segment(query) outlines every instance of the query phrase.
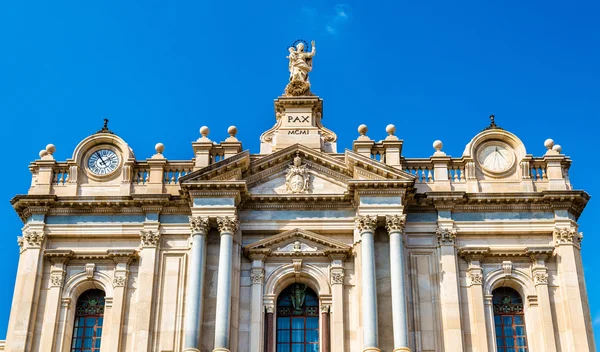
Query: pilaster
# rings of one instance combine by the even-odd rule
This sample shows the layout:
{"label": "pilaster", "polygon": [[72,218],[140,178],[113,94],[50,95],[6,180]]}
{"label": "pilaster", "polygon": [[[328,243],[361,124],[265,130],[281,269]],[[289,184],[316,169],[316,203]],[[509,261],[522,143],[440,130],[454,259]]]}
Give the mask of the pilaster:
{"label": "pilaster", "polygon": [[147,208],[147,220],[144,224],[144,229],[140,231],[140,256],[138,269],[139,287],[137,291],[136,322],[136,327],[134,333],[135,346],[137,351],[150,351],[151,347],[152,327],[155,305],[154,299],[155,295],[155,287],[157,280],[157,264],[161,238],[160,225],[158,218],[161,208]]}
{"label": "pilaster", "polygon": [[[344,284],[345,276],[344,261],[347,255],[341,254],[331,254],[330,257],[331,261],[330,272],[330,280],[332,292],[332,304],[326,313],[327,313],[327,320],[330,320],[330,324],[323,324],[325,329],[330,329],[330,351],[335,352],[346,352],[345,342],[344,319]],[[325,340],[325,344],[329,341]],[[322,310],[322,315],[325,314]]]}
{"label": "pilaster", "polygon": [[549,277],[546,265],[547,261],[553,253],[553,248],[549,248],[545,250],[535,249],[537,250],[528,250],[528,254],[532,261],[532,274],[538,298],[538,306],[541,337],[542,343],[538,346],[543,346],[543,350],[547,352],[553,352],[557,351],[556,347],[557,343],[554,332],[554,322],[552,316],[552,310],[548,287],[548,281]]}
{"label": "pilaster", "polygon": [[584,279],[583,266],[581,260],[580,249],[583,238],[583,234],[579,232],[576,224],[564,225],[561,224],[554,229],[554,239],[556,247],[555,251],[557,258],[557,266],[559,285],[563,303],[562,306],[564,316],[566,320],[565,325],[568,329],[565,335],[567,344],[563,344],[563,351],[586,351],[595,349],[589,309],[587,302],[587,296]]}
{"label": "pilaster", "polygon": [[483,352],[489,350],[489,333],[487,328],[484,303],[483,288],[483,270],[481,266],[481,261],[490,250],[487,248],[469,248],[461,250],[459,254],[468,262],[467,277],[467,282],[469,298],[469,317],[473,340],[474,351]]}
{"label": "pilaster", "polygon": [[[101,352],[120,352],[123,332],[123,325],[125,305],[125,298],[127,293],[127,289],[129,274],[129,266],[132,260],[131,256],[124,253],[123,254],[116,252],[113,255],[113,260],[115,264],[113,275],[113,290],[112,307],[107,306],[105,312],[108,313],[108,319],[105,318],[104,331],[103,335]],[[104,334],[108,335],[106,338]]]}
{"label": "pilaster", "polygon": [[250,352],[262,352],[264,340],[262,337],[264,335],[263,328],[263,290],[265,275],[264,266],[265,254],[252,254],[250,257],[252,264],[250,277],[252,286],[250,328]]}
{"label": "pilaster", "polygon": [[39,297],[42,279],[43,266],[42,253],[45,246],[45,241],[46,237],[44,227],[44,214],[38,214],[33,216],[31,221],[23,228],[23,236],[18,238],[18,242],[20,246],[20,255],[14,292],[15,299],[12,305],[6,341],[6,350],[16,352],[27,351],[31,348],[31,344],[35,332],[34,320],[36,316],[39,303]]}
{"label": "pilaster", "polygon": [[54,346],[60,312],[61,299],[63,286],[66,274],[66,269],[68,260],[68,256],[64,255],[60,255],[50,258],[51,265],[49,287],[46,298],[43,325],[40,338],[40,346]]}

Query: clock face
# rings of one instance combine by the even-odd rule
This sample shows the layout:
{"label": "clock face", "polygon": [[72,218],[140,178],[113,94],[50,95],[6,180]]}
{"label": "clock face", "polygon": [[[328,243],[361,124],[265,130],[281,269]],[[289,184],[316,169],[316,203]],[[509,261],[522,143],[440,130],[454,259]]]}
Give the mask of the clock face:
{"label": "clock face", "polygon": [[101,149],[94,152],[89,156],[88,163],[88,167],[91,172],[96,175],[102,176],[110,174],[115,171],[118,167],[119,163],[119,158],[117,154],[112,150],[108,149]]}
{"label": "clock face", "polygon": [[507,171],[512,167],[514,160],[514,154],[508,146],[498,143],[486,145],[480,150],[478,159],[481,166],[488,171],[494,173],[501,173]]}

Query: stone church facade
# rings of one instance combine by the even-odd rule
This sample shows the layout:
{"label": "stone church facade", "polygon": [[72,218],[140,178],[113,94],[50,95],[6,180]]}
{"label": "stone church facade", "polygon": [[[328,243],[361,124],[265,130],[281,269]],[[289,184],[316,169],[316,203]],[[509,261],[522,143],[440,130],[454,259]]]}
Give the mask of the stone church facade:
{"label": "stone church facade", "polygon": [[425,351],[578,352],[595,350],[580,253],[582,237],[576,222],[590,197],[586,192],[574,189],[569,180],[570,161],[550,139],[545,142],[547,153],[538,157],[531,156],[517,136],[493,124],[475,135],[459,158],[447,156],[437,140],[432,153],[422,158],[405,158],[402,153],[403,142],[390,124],[385,139],[376,142],[362,124],[351,151],[337,152],[337,135],[322,125],[323,102],[318,96],[308,95],[286,95],[275,100],[275,125],[260,137],[260,154],[250,154],[236,137],[236,127],[229,127],[230,137],[219,143],[210,140],[208,127],[200,128],[201,137],[192,144],[194,155],[190,160],[168,160],[160,143],[153,157],[139,161],[125,141],[106,127],[81,141],[66,162],[53,159],[54,146],[50,144],[30,166],[32,182],[27,194],[15,196],[11,203],[25,224],[18,241],[21,252],[7,337],[0,351],[115,352],[233,351],[250,352],[320,351],[325,352]]}

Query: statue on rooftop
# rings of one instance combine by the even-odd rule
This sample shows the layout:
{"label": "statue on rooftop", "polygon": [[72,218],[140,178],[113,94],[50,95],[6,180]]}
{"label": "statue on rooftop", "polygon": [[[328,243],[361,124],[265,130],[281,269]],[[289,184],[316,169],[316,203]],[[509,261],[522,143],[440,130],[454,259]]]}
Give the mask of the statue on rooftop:
{"label": "statue on rooftop", "polygon": [[312,68],[312,60],[316,52],[315,42],[313,40],[311,43],[312,48],[310,52],[304,52],[305,46],[304,41],[299,40],[292,46],[288,47],[289,55],[285,58],[289,58],[289,69],[290,73],[289,82],[286,87],[285,94],[287,96],[299,96],[312,95],[310,92],[310,83],[308,75]]}

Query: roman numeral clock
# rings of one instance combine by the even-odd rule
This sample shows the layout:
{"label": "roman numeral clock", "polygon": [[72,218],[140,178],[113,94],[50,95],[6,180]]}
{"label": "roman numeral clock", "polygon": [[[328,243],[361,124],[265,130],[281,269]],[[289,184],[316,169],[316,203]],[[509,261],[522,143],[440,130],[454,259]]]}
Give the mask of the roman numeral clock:
{"label": "roman numeral clock", "polygon": [[101,146],[88,151],[86,158],[86,165],[88,170],[88,174],[98,177],[107,177],[112,175],[119,169],[121,157],[119,157],[119,153],[110,146]]}

